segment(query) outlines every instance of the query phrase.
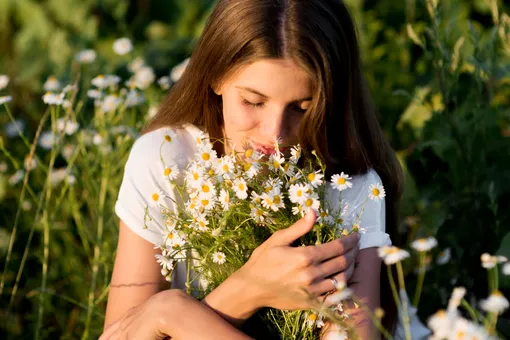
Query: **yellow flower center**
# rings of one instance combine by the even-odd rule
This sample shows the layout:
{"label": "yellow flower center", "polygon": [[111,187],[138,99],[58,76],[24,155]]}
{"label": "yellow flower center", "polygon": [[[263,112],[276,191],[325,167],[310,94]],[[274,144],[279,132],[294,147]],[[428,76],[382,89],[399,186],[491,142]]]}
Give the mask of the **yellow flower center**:
{"label": "yellow flower center", "polygon": [[209,186],[204,184],[203,186],[202,184],[202,191],[206,193],[210,191],[210,187]]}
{"label": "yellow flower center", "polygon": [[274,202],[273,201],[270,197],[266,197],[265,200],[268,205],[270,205]]}
{"label": "yellow flower center", "polygon": [[209,204],[209,200],[205,199],[203,200],[201,200],[201,204],[204,206],[208,206]]}
{"label": "yellow flower center", "polygon": [[227,164],[224,164],[222,168],[224,172],[228,172],[229,170],[229,168]]}
{"label": "yellow flower center", "polygon": [[242,191],[246,190],[245,189],[245,187],[243,183],[241,183],[238,185],[238,189]]}
{"label": "yellow flower center", "polygon": [[253,149],[249,149],[245,151],[245,157],[250,158],[253,156],[254,151]]}
{"label": "yellow flower center", "polygon": [[337,183],[340,185],[342,185],[346,183],[346,179],[342,177],[340,177],[339,179],[338,177]]}
{"label": "yellow flower center", "polygon": [[327,217],[328,215],[328,213],[324,211],[320,213],[320,216],[323,217]]}
{"label": "yellow flower center", "polygon": [[457,331],[456,338],[459,339],[463,339],[465,336],[465,332],[463,331]]}
{"label": "yellow flower center", "polygon": [[318,314],[313,313],[309,315],[308,320],[311,321],[316,321],[318,316],[316,315]]}
{"label": "yellow flower center", "polygon": [[247,171],[251,168],[252,164],[251,162],[248,162],[244,164],[244,170]]}
{"label": "yellow flower center", "polygon": [[307,177],[307,179],[311,182],[315,179],[316,175],[315,173],[310,173]]}
{"label": "yellow flower center", "polygon": [[154,193],[152,196],[152,199],[157,202],[159,199],[159,195],[158,193]]}
{"label": "yellow flower center", "polygon": [[200,221],[199,224],[201,227],[205,227],[207,225],[203,222],[205,221]]}
{"label": "yellow flower center", "polygon": [[286,163],[283,168],[284,168],[285,171],[288,171],[290,164],[288,163]]}
{"label": "yellow flower center", "polygon": [[169,176],[171,174],[172,170],[169,168],[165,168],[164,173],[165,176]]}
{"label": "yellow flower center", "polygon": [[273,189],[271,188],[273,187],[269,186],[265,188],[265,192],[267,193],[271,191]]}
{"label": "yellow flower center", "polygon": [[173,233],[169,233],[167,237],[169,238],[167,239],[173,239],[174,238],[174,234]]}
{"label": "yellow flower center", "polygon": [[380,193],[379,189],[375,188],[372,190],[372,194],[375,196],[379,196],[380,194]]}
{"label": "yellow flower center", "polygon": [[273,200],[275,204],[279,204],[281,201],[281,200],[280,196],[276,195],[275,196]]}
{"label": "yellow flower center", "polygon": [[310,198],[306,200],[305,205],[308,207],[312,206],[313,202],[313,199]]}
{"label": "yellow flower center", "polygon": [[208,172],[209,175],[212,176],[214,175],[214,170],[212,169],[211,168]]}
{"label": "yellow flower center", "polygon": [[303,192],[301,189],[296,192],[296,196],[301,197],[303,196]]}
{"label": "yellow flower center", "polygon": [[342,224],[343,223],[343,219],[342,218],[338,218],[337,220],[337,224]]}
{"label": "yellow flower center", "polygon": [[198,180],[199,178],[199,174],[195,172],[194,174],[193,172],[193,178],[194,180]]}
{"label": "yellow flower center", "polygon": [[171,142],[172,141],[172,137],[169,135],[165,135],[164,137],[167,142]]}
{"label": "yellow flower center", "polygon": [[280,163],[278,161],[274,161],[273,164],[274,168],[280,168]]}
{"label": "yellow flower center", "polygon": [[202,159],[206,161],[208,161],[210,158],[210,154],[206,152],[202,154]]}
{"label": "yellow flower center", "polygon": [[256,214],[256,216],[260,217],[264,215],[264,211],[260,209],[257,209]]}

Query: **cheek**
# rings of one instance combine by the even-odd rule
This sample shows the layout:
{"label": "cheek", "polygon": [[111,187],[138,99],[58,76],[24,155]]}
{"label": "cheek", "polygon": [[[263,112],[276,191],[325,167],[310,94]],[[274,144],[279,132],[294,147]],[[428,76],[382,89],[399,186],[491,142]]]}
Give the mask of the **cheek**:
{"label": "cheek", "polygon": [[237,132],[248,131],[255,128],[257,124],[256,114],[251,109],[244,106],[239,100],[230,98],[225,98],[224,95],[223,104],[223,114],[225,125],[226,130],[232,130]]}

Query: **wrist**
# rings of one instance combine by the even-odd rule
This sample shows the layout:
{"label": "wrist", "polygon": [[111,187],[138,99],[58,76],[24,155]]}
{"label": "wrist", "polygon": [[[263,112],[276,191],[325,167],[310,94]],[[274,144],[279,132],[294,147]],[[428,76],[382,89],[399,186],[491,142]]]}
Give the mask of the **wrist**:
{"label": "wrist", "polygon": [[257,291],[249,281],[245,279],[241,272],[238,271],[233,274],[212,292],[204,298],[203,303],[213,310],[224,319],[233,325],[237,326],[241,325],[258,310],[264,306],[261,298]]}

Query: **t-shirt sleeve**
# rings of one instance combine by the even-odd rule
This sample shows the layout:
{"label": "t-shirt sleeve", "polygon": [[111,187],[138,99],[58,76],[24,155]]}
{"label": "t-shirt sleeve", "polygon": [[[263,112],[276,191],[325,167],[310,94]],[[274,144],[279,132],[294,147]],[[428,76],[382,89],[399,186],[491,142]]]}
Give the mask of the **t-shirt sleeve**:
{"label": "t-shirt sleeve", "polygon": [[176,200],[178,203],[178,193],[165,174],[165,168],[182,171],[187,161],[187,146],[182,136],[183,132],[175,134],[175,130],[171,130],[173,139],[168,143],[165,139],[169,129],[153,131],[139,137],[135,142],[131,150],[124,169],[124,174],[115,207],[116,214],[131,230],[144,239],[156,245],[162,245],[167,234],[167,230],[161,206],[165,207],[171,211],[176,212]]}
{"label": "t-shirt sleeve", "polygon": [[350,223],[356,222],[357,218],[361,214],[359,225],[362,230],[360,241],[360,249],[375,247],[387,246],[391,245],[390,235],[385,232],[385,199],[372,200],[368,198],[370,191],[370,185],[378,183],[382,185],[382,180],[374,169],[370,169],[368,173],[353,178],[353,187],[342,192],[342,199],[348,204],[347,209],[347,214]]}

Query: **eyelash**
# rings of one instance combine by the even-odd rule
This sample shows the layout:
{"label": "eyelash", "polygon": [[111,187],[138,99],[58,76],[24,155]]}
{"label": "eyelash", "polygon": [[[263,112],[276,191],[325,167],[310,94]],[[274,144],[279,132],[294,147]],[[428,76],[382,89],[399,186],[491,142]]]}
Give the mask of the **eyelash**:
{"label": "eyelash", "polygon": [[[245,99],[243,99],[242,103],[247,106],[249,107],[256,108],[261,108],[265,106],[265,103],[252,103],[248,101]],[[294,105],[294,109],[299,112],[302,113],[304,113],[308,110],[306,110]]]}

